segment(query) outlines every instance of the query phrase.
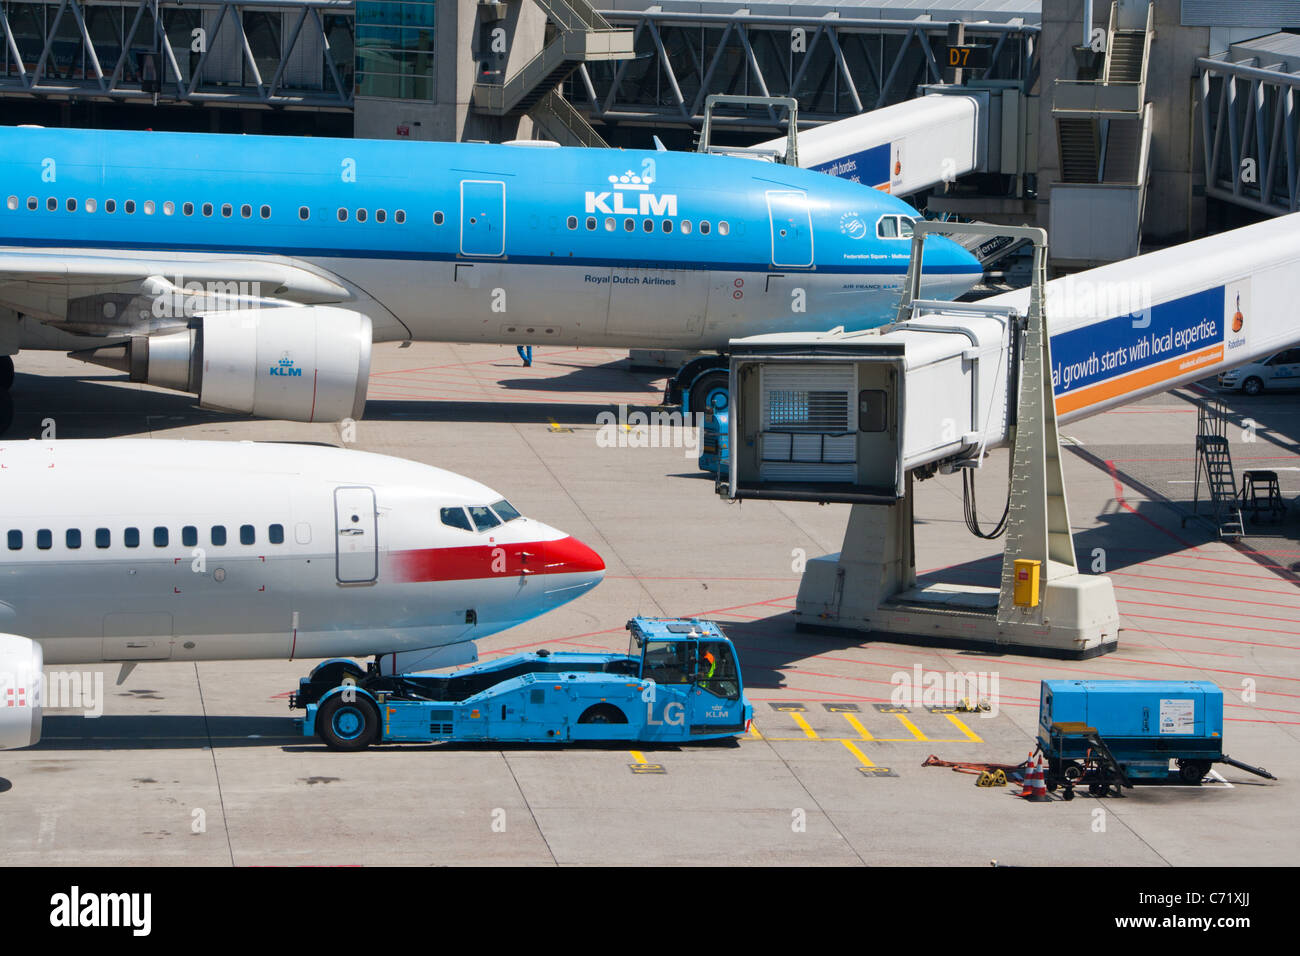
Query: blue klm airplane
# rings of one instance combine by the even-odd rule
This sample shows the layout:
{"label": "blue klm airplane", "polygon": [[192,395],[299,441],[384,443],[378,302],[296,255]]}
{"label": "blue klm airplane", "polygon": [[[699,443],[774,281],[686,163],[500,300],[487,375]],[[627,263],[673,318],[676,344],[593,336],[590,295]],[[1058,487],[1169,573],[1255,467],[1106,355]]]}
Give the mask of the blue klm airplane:
{"label": "blue klm airplane", "polygon": [[[914,208],[887,194],[816,172],[740,158],[685,153],[562,148],[547,144],[453,144],[0,127],[0,353],[27,348],[75,349],[86,360],[130,372],[132,379],[195,393],[203,406],[308,422],[361,416],[372,341],[410,340],[723,350],[732,337],[770,332],[870,327],[888,319],[908,264]],[[925,247],[925,296],[955,298],[981,278],[978,260],[954,243],[937,239]],[[688,395],[696,405],[720,382],[721,359],[699,366]],[[12,381],[12,359],[4,358],[0,386]]]}

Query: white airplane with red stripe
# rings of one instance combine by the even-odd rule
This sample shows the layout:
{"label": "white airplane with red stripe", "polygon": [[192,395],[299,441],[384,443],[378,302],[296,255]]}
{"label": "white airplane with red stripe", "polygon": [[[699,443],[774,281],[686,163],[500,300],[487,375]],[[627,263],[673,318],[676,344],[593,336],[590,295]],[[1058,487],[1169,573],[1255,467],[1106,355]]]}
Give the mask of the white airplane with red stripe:
{"label": "white airplane with red stripe", "polygon": [[39,680],[44,665],[250,659],[376,658],[382,673],[404,673],[475,661],[475,640],[517,625],[582,595],[602,580],[605,566],[599,555],[580,541],[516,511],[502,496],[476,481],[430,466],[380,455],[317,445],[136,440],[18,441],[0,446],[0,749],[36,743],[41,723]]}

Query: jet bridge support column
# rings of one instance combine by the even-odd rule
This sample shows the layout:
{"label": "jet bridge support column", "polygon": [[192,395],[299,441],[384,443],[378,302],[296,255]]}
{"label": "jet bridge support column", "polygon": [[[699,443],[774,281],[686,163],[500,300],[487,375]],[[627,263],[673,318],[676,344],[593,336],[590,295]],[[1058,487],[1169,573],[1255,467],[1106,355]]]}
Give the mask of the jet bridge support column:
{"label": "jet bridge support column", "polygon": [[[733,461],[730,496],[853,502],[841,553],[809,561],[801,582],[795,611],[800,629],[880,633],[904,643],[982,647],[1014,653],[1080,659],[1116,649],[1119,617],[1110,578],[1079,573],[1075,559],[1060,457],[1045,304],[1046,235],[1042,230],[918,223],[897,321],[883,330],[846,336],[838,350],[824,338],[808,350],[809,360],[837,352],[847,361],[860,361],[858,388],[868,379],[864,364],[885,358],[898,363],[901,384],[891,398],[891,427],[899,436],[900,476],[893,489],[765,485],[747,480],[746,457],[764,459],[765,433],[752,440],[754,419],[744,411],[759,395],[754,386],[778,355],[756,337],[748,349],[733,342],[733,449],[743,449]],[[939,584],[916,587],[912,483],[914,470],[978,468],[984,460],[984,445],[1011,442],[1011,477],[1000,588]],[[1034,244],[1033,285],[1027,314],[918,299],[924,235],[936,231],[1009,234]],[[947,448],[934,447],[925,392],[939,388],[959,393],[967,382],[974,386],[972,431]],[[946,378],[934,378],[923,365],[939,349],[946,357]],[[787,340],[781,350],[784,361],[797,361],[800,353]],[[980,335],[1001,314],[1001,338]],[[868,432],[867,407],[859,406],[858,430]],[[1012,415],[989,414],[1000,398]],[[908,422],[908,413],[924,420]]]}

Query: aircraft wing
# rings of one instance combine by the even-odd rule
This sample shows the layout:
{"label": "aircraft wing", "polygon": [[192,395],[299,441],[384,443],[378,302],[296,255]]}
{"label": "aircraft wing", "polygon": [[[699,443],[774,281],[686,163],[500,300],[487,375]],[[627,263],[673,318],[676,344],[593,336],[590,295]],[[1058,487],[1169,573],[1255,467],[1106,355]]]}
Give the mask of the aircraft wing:
{"label": "aircraft wing", "polygon": [[332,278],[289,259],[255,259],[232,256],[156,255],[91,255],[58,249],[37,251],[0,247],[0,305],[51,323],[75,322],[71,306],[80,301],[100,308],[106,300],[122,297],[173,296],[186,293],[261,301],[267,304],[315,304],[344,302],[354,298],[349,290]]}

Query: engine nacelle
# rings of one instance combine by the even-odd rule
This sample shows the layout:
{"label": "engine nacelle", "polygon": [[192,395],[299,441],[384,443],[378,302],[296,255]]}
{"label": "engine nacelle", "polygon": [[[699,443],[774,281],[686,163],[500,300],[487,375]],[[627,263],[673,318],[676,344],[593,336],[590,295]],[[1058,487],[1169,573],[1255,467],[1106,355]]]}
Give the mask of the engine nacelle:
{"label": "engine nacelle", "polygon": [[26,747],[36,744],[40,738],[42,722],[42,699],[43,653],[40,644],[27,638],[10,634],[0,634],[0,750]]}
{"label": "engine nacelle", "polygon": [[131,380],[197,394],[201,407],[271,418],[310,422],[361,418],[364,408],[371,357],[372,327],[368,315],[335,307],[313,306],[251,309],[203,314],[194,318],[187,329],[132,337],[128,343],[73,354],[77,358],[129,372]]}

